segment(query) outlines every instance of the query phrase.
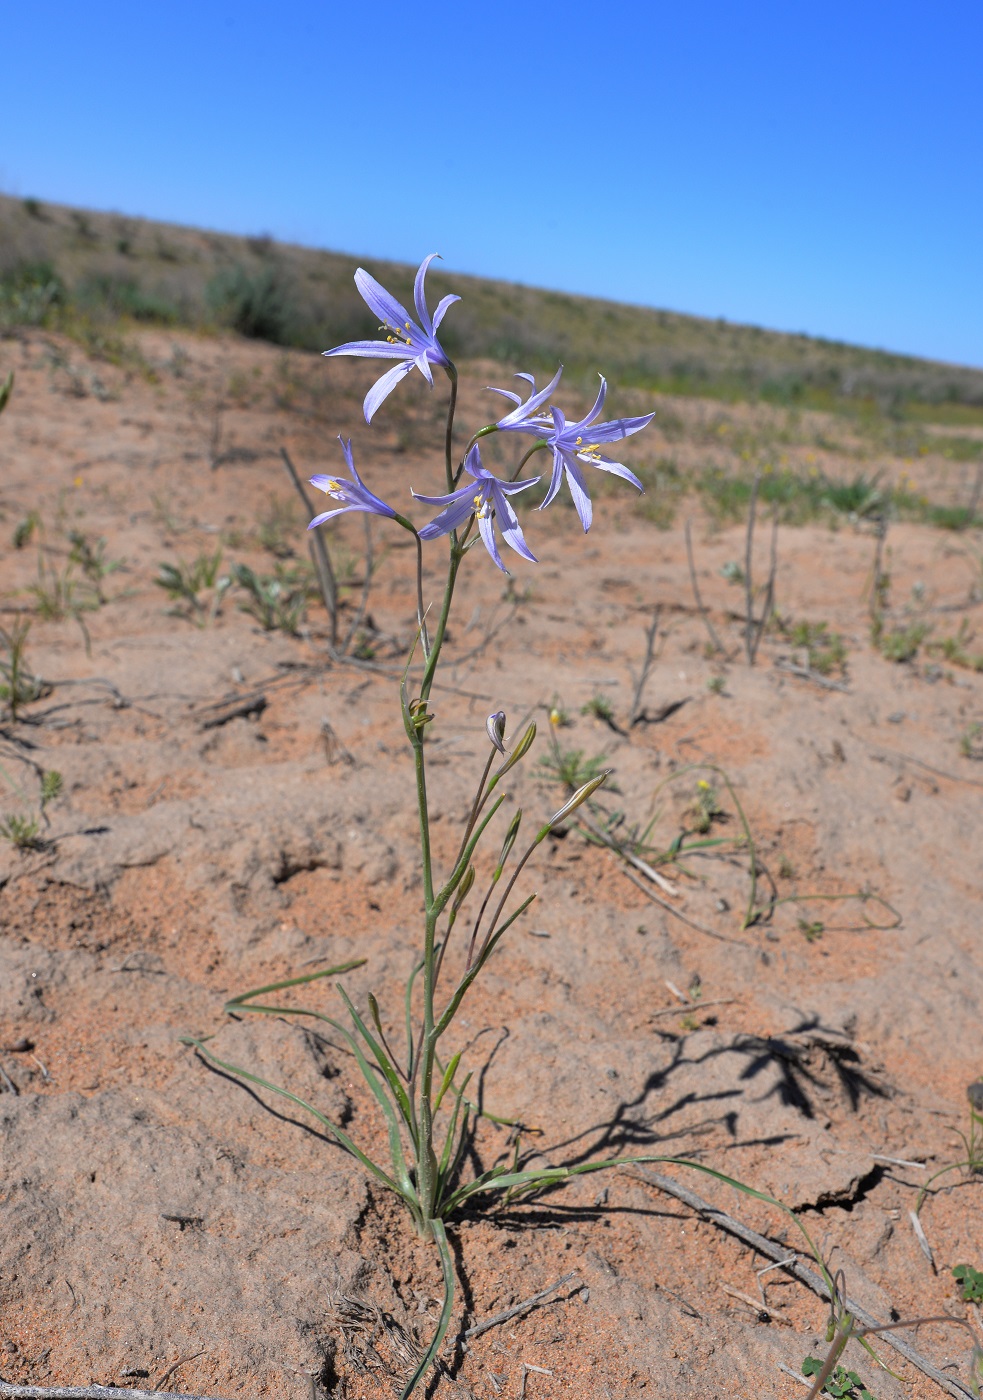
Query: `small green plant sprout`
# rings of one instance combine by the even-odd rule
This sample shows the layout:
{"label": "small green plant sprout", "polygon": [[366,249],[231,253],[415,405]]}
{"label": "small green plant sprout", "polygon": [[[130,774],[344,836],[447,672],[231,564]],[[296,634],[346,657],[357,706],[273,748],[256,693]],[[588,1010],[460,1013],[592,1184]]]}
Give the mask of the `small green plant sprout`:
{"label": "small green plant sprout", "polygon": [[796,870],[794,865],[787,855],[782,854],[779,861],[778,870],[778,877],[784,880],[790,880],[795,878]]}
{"label": "small green plant sprout", "polygon": [[25,851],[38,849],[42,844],[39,838],[40,823],[37,817],[8,813],[0,821],[0,837],[18,849]]}
{"label": "small green plant sprout", "polygon": [[[858,1373],[854,1371],[847,1371],[838,1364],[832,1373],[825,1380],[820,1394],[838,1397],[842,1400],[875,1400],[873,1394],[864,1386]],[[808,1356],[804,1359],[801,1369],[803,1376],[809,1377],[818,1376],[822,1370],[824,1363],[820,1358]]]}
{"label": "small green plant sprout", "polygon": [[44,690],[43,682],[27,670],[24,657],[26,643],[31,624],[28,619],[14,624],[9,631],[0,626],[0,701],[4,701],[11,720],[16,721],[21,707],[39,698]]}
{"label": "small green plant sprout", "polygon": [[72,530],[68,533],[71,546],[70,560],[80,568],[84,576],[92,586],[100,605],[106,602],[102,584],[106,578],[123,567],[123,560],[111,560],[106,557],[107,542],[102,538],[92,541],[82,531]]}
{"label": "small green plant sprout", "polygon": [[595,695],[584,704],[581,709],[581,715],[593,717],[603,723],[614,732],[620,734],[624,732],[619,725],[615,717],[612,705],[606,696]]}
{"label": "small green plant sprout", "polygon": [[709,833],[715,820],[723,816],[723,810],[720,805],[718,792],[708,780],[701,778],[696,782],[693,802],[690,809],[693,820],[693,830],[702,836]]}
{"label": "small green plant sprout", "polygon": [[261,576],[242,563],[232,566],[232,578],[245,592],[246,596],[239,606],[255,617],[265,631],[280,630],[292,636],[297,635],[305,613],[310,586],[310,576],[301,569],[285,569],[279,563],[274,576]]}
{"label": "small green plant sprout", "polygon": [[742,585],[745,580],[745,574],[740,564],[735,561],[726,561],[720,570],[721,576],[729,583],[733,585]]}
{"label": "small green plant sprout", "polygon": [[213,554],[200,554],[191,564],[180,559],[176,564],[161,563],[155,583],[166,591],[175,605],[170,611],[172,615],[186,617],[202,627],[214,621],[218,614],[224,597],[233,584],[232,576],[220,573],[223,552],[219,549]]}
{"label": "small green plant sprout", "polygon": [[932,1174],[921,1188],[915,1204],[915,1215],[919,1214],[932,1185],[936,1180],[952,1171],[963,1170],[967,1172],[969,1181],[983,1174],[983,1080],[977,1080],[967,1086],[967,1097],[969,1104],[969,1123],[968,1132],[956,1131],[966,1154],[961,1160],[947,1164]]}
{"label": "small green plant sprout", "polygon": [[60,795],[63,789],[63,778],[61,773],[56,770],[43,770],[40,779],[40,805],[43,813],[48,805]]}
{"label": "small green plant sprout", "polygon": [[[539,760],[539,775],[545,779],[559,784],[568,792],[573,792],[596,779],[603,772],[608,772],[606,754],[590,756],[580,749],[561,749],[554,739],[550,746],[550,752]],[[617,788],[609,782],[606,791],[616,792]]]}
{"label": "small green plant sprout", "polygon": [[100,600],[91,587],[82,585],[75,574],[76,565],[71,556],[63,568],[47,560],[43,550],[39,550],[37,577],[35,582],[28,586],[28,592],[34,596],[38,616],[45,621],[58,621],[68,618],[74,618],[88,638],[82,617],[83,613],[99,609]]}
{"label": "small green plant sprout", "polygon": [[277,496],[271,501],[259,521],[257,534],[259,542],[263,548],[277,559],[284,560],[294,557],[295,551],[295,543],[298,526],[296,509],[290,500]]}
{"label": "small green plant sprout", "polygon": [[12,540],[15,549],[22,549],[28,544],[41,527],[41,517],[38,511],[32,510],[18,522],[14,530]]}
{"label": "small green plant sprout", "polygon": [[726,679],[723,675],[715,674],[710,677],[707,681],[707,688],[710,693],[718,696],[725,695]]}
{"label": "small green plant sprout", "polygon": [[875,645],[885,659],[897,663],[905,663],[914,659],[930,630],[929,624],[921,620],[913,620],[905,626],[891,629],[877,628],[874,637]]}
{"label": "small green plant sprout", "polygon": [[964,617],[956,634],[930,644],[930,650],[941,655],[948,663],[979,672],[983,670],[983,653],[972,653],[969,648],[975,636],[968,622]]}
{"label": "small green plant sprout", "polygon": [[797,922],[800,931],[808,942],[812,943],[818,941],[822,936],[825,930],[825,926],[823,922],[818,920],[811,921],[805,918],[800,917]]}
{"label": "small green plant sprout", "polygon": [[983,1305],[983,1273],[968,1264],[961,1264],[953,1267],[952,1272],[953,1277],[961,1287],[963,1301],[970,1302],[979,1305]]}
{"label": "small green plant sprout", "polygon": [[977,761],[983,760],[983,723],[972,723],[960,738],[960,752],[963,757]]}
{"label": "small green plant sprout", "polygon": [[842,635],[830,631],[826,621],[812,623],[803,621],[795,624],[786,630],[792,645],[797,648],[805,651],[807,668],[822,676],[828,676],[835,672],[844,672],[847,653]]}

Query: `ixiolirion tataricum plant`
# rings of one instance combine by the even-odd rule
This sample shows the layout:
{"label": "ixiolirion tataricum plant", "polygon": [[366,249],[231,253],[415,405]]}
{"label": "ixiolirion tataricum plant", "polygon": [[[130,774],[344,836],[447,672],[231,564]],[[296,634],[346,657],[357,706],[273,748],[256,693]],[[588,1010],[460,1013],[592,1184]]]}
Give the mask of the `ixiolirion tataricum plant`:
{"label": "ixiolirion tataricum plant", "polygon": [[[520,476],[537,451],[551,453],[551,480],[540,510],[550,506],[565,480],[585,532],[591,525],[589,470],[609,472],[642,489],[629,468],[605,455],[605,448],[642,430],[654,415],[599,421],[607,391],[604,379],[592,411],[572,424],[552,401],[561,371],[540,391],[530,375],[521,374],[528,396],[496,389],[515,406],[501,419],[474,432],[459,458],[453,445],[458,373],[436,338],[444,314],[458,297],[444,297],[431,318],[425,299],[425,275],[433,254],[418,269],[414,291],[416,319],[364,270],[357,270],[355,282],[366,303],[380,318],[385,339],[348,343],[325,353],[397,360],[368,391],[363,407],[367,423],[403,377],[417,367],[432,387],[434,367],[444,372],[450,387],[445,444],[445,493],[412,496],[438,511],[422,528],[373,493],[358,474],[350,442],[341,442],[347,474],[317,475],[310,482],[328,497],[328,509],[311,520],[310,529],[344,512],[370,512],[413,534],[417,548],[418,633],[423,669],[415,695],[409,691],[410,656],[400,689],[402,717],[415,771],[424,918],[421,947],[405,988],[405,1043],[398,1055],[385,1035],[376,998],[369,994],[366,1018],[338,986],[348,1019],[345,1023],[320,1011],[268,1004],[267,995],[346,972],[364,959],[258,988],[229,1001],[225,1011],[311,1017],[332,1027],[353,1055],[388,1128],[389,1163],[372,1160],[348,1134],[299,1097],[217,1057],[199,1040],[190,1040],[211,1063],[300,1105],[371,1174],[404,1202],[420,1235],[437,1243],[446,1293],[437,1332],[402,1393],[409,1396],[435,1359],[451,1317],[453,1270],[444,1224],[465,1202],[483,1193],[507,1193],[509,1200],[577,1175],[640,1161],[679,1160],[662,1157],[619,1158],[576,1165],[523,1169],[519,1158],[467,1180],[464,1169],[470,1115],[477,1111],[466,1097],[469,1079],[459,1051],[444,1052],[442,1044],[469,989],[505,935],[536,897],[533,893],[516,902],[517,880],[540,843],[606,781],[606,771],[586,782],[528,839],[521,841],[522,810],[511,815],[489,880],[478,881],[474,855],[507,800],[502,780],[527,754],[536,737],[533,723],[506,749],[506,714],[498,711],[487,718],[488,753],[451,868],[438,872],[432,851],[427,787],[425,729],[434,720],[429,707],[461,566],[480,541],[495,565],[506,573],[497,536],[525,560],[535,562],[513,505],[541,478]],[[432,633],[423,600],[422,548],[444,537],[448,542],[446,583]],[[494,476],[481,462],[480,439],[496,432],[532,438],[508,481]],[[455,976],[444,954],[455,937],[461,953]]]}

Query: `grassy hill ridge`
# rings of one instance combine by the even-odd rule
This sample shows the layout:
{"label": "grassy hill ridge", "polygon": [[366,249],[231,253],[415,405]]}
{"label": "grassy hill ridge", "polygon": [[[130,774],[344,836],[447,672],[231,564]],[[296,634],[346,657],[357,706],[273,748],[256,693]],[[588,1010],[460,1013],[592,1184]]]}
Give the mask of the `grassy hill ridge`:
{"label": "grassy hill ridge", "polygon": [[[552,369],[561,359],[572,372],[592,372],[602,365],[613,382],[666,392],[830,408],[868,404],[894,416],[983,424],[983,371],[805,336],[432,270],[433,298],[452,287],[464,297],[445,321],[441,339],[455,358],[488,357],[537,370]],[[318,349],[376,333],[376,324],[352,285],[353,256],[274,242],[268,237],[248,238],[0,195],[0,334],[24,324],[52,324],[78,317],[99,323],[122,318],[159,324],[225,326],[275,343]],[[397,294],[409,297],[413,268],[372,260],[372,271]]]}

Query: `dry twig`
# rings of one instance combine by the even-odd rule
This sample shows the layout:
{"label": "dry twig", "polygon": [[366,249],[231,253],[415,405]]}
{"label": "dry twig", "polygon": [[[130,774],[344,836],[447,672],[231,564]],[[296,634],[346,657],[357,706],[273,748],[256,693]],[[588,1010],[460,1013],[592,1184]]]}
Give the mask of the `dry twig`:
{"label": "dry twig", "polygon": [[[319,529],[310,533],[308,542],[310,555],[318,580],[319,588],[330,620],[332,650],[337,644],[337,621],[338,605],[336,580],[324,539]],[[312,518],[317,512],[309,497],[286,449],[281,448],[281,456],[307,512],[308,518]]]}
{"label": "dry twig", "polygon": [[685,526],[685,536],[691,585],[697,607],[707,629],[712,646],[727,658],[729,654],[723,645],[710,619],[709,613],[702,600],[699,590],[692,547],[690,523],[687,519]]}
{"label": "dry twig", "polygon": [[568,1273],[547,1288],[510,1308],[493,1315],[482,1322],[474,1325],[465,1331],[464,1336],[469,1340],[528,1311],[562,1287],[576,1278],[579,1271],[575,1270]]}
{"label": "dry twig", "polygon": [[654,648],[659,624],[661,608],[657,605],[654,611],[650,626],[646,629],[646,647],[643,662],[636,685],[630,710],[628,728],[632,728],[642,718],[643,712],[641,706],[643,692],[651,670],[654,658]]}
{"label": "dry twig", "polygon": [[762,473],[759,469],[755,474],[751,490],[745,552],[745,652],[748,666],[753,667],[763,634],[772,613],[774,598],[774,588],[777,569],[777,511],[773,512],[769,570],[760,620],[754,619],[753,600],[753,540],[758,494]]}
{"label": "dry twig", "polygon": [[[713,1224],[733,1235],[757,1251],[774,1260],[824,1300],[831,1301],[829,1286],[820,1275],[797,1260],[789,1262],[787,1246],[777,1244],[721,1210],[669,1177],[646,1169],[637,1169],[633,1174],[636,1178],[661,1190],[686,1204]],[[881,1340],[896,1351],[948,1393],[960,1400],[976,1400],[972,1390],[946,1375],[902,1338],[883,1330]],[[878,1328],[882,1325],[861,1306],[845,1295],[839,1299],[844,1308],[862,1328]]]}

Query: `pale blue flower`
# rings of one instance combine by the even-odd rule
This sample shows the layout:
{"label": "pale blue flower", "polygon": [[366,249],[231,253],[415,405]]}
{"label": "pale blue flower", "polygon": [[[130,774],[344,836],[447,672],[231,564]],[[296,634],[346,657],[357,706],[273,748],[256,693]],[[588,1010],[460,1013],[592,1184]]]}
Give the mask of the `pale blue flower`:
{"label": "pale blue flower", "polygon": [[503,538],[515,552],[531,562],[538,562],[526,544],[516,516],[508,498],[536,484],[538,477],[519,482],[502,482],[485,469],[481,462],[479,446],[475,443],[465,459],[464,468],[473,478],[476,485],[466,485],[447,495],[427,496],[412,492],[417,499],[444,509],[418,532],[421,540],[428,540],[447,534],[463,525],[473,514],[476,518],[481,538],[495,564],[504,572],[508,572],[500,556],[494,532],[494,522],[496,518]]}
{"label": "pale blue flower", "polygon": [[642,491],[642,484],[626,466],[603,455],[600,449],[605,444],[631,436],[647,426],[655,414],[596,423],[606,398],[607,384],[603,376],[596,402],[584,419],[568,426],[562,410],[547,403],[562,374],[562,366],[546,388],[536,392],[534,377],[524,374],[517,376],[530,384],[530,394],[525,401],[512,391],[497,389],[492,390],[510,400],[517,406],[495,425],[501,431],[527,432],[539,438],[553,453],[553,465],[549,488],[540,509],[545,509],[555,498],[565,477],[584,530],[589,530],[592,520],[592,505],[584,479],[583,464],[620,477]]}
{"label": "pale blue flower", "polygon": [[424,291],[425,274],[430,264],[439,254],[431,254],[419,265],[414,284],[414,302],[420,325],[414,322],[405,308],[364,269],[357,269],[354,280],[359,293],[369,307],[382,321],[380,329],[388,332],[385,340],[350,342],[323,353],[327,356],[348,355],[359,357],[393,359],[401,362],[380,377],[366,395],[363,407],[365,419],[369,423],[380,405],[402,379],[416,366],[432,387],[433,381],[431,366],[450,367],[450,361],[436,339],[436,333],[448,308],[461,297],[449,294],[440,301],[431,319],[427,308]]}
{"label": "pale blue flower", "polygon": [[352,480],[320,474],[309,478],[311,484],[342,504],[336,508],[317,515],[306,528],[312,529],[340,514],[352,511],[362,511],[395,519],[398,515],[393,509],[369,490],[361,480],[355,467],[351,450],[351,441],[345,442],[339,435],[339,439]]}

